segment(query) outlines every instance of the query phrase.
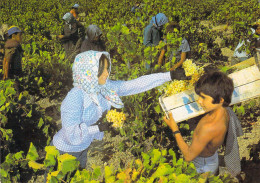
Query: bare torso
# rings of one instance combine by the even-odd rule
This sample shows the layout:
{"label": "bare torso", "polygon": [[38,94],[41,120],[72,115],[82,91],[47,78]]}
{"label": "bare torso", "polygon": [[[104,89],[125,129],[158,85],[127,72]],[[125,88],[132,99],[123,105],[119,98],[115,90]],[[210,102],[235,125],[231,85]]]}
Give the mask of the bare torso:
{"label": "bare torso", "polygon": [[194,131],[193,138],[196,136],[200,135],[201,130],[202,131],[207,131],[207,136],[210,140],[209,142],[200,154],[199,156],[202,157],[207,157],[212,156],[223,143],[228,129],[229,116],[227,110],[224,108],[220,109],[222,110],[215,111],[211,113],[206,114],[200,121]]}

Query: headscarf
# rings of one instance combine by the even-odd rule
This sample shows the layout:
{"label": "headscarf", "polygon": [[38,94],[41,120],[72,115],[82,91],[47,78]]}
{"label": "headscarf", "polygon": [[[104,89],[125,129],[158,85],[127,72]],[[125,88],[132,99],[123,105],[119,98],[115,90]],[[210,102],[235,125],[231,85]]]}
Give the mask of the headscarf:
{"label": "headscarf", "polygon": [[[98,94],[100,94],[106,98],[114,108],[122,108],[123,104],[121,100],[115,91],[110,88],[107,84],[101,85],[98,84],[98,77],[99,61],[102,54],[106,55],[110,63],[110,65],[109,72],[111,69],[111,65],[110,56],[108,52],[102,52],[94,51],[90,50],[92,51],[88,51],[78,54],[75,58],[72,70],[73,72],[73,78],[74,82],[73,83],[74,87],[77,87],[83,89],[88,95],[84,95],[84,101],[88,99],[89,95],[92,100],[93,102],[97,104],[100,110],[102,108],[101,107],[98,100]],[[84,105],[84,108],[88,107]],[[86,103],[85,101],[84,104]]]}
{"label": "headscarf", "polygon": [[65,21],[65,24],[68,24],[70,29],[71,29],[71,25],[75,20],[74,16],[70,13],[66,13],[63,17],[62,19]]}
{"label": "headscarf", "polygon": [[167,23],[168,23],[168,19],[165,14],[161,13],[158,13],[156,16],[152,17],[152,19],[150,23],[153,23],[155,26],[156,27],[158,28]]}
{"label": "headscarf", "polygon": [[96,25],[91,24],[93,25],[89,25],[86,30],[86,33],[89,40],[92,41],[96,38],[94,37],[100,36],[102,33],[101,29]]}

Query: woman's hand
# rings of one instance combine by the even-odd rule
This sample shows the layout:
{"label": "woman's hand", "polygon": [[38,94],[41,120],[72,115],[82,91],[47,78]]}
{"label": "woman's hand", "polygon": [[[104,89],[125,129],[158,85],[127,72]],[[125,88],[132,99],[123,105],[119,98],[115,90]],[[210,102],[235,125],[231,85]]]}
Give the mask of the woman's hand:
{"label": "woman's hand", "polygon": [[175,79],[180,80],[189,80],[190,78],[191,77],[187,77],[185,74],[185,72],[183,68],[179,67],[179,68],[174,69],[176,70],[170,71],[172,81],[173,80]]}
{"label": "woman's hand", "polygon": [[107,131],[109,130],[112,123],[101,123],[97,125],[99,126],[98,127],[100,132]]}

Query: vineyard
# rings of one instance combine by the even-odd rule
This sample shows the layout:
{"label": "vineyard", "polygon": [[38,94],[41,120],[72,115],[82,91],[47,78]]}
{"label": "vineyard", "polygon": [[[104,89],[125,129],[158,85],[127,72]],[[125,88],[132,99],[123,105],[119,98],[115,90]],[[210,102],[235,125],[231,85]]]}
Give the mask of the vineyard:
{"label": "vineyard", "polygon": [[[72,87],[72,62],[65,57],[65,52],[61,43],[54,37],[62,33],[63,25],[62,17],[77,2],[80,6],[80,20],[85,28],[92,23],[99,26],[103,33],[102,38],[111,57],[112,64],[110,78],[116,80],[130,80],[146,74],[169,71],[176,59],[166,60],[171,55],[165,54],[166,63],[161,68],[157,65],[148,71],[145,67],[145,63],[153,63],[157,61],[161,50],[166,43],[162,43],[153,47],[144,47],[143,42],[143,30],[157,13],[164,13],[170,21],[176,21],[180,24],[181,30],[173,34],[167,34],[167,46],[172,51],[178,49],[182,36],[188,40],[191,48],[188,58],[197,65],[206,69],[216,68],[224,72],[232,72],[227,68],[230,64],[230,56],[224,53],[225,50],[234,50],[239,41],[250,39],[251,35],[251,25],[259,19],[260,11],[260,5],[257,0],[185,0],[174,0],[158,1],[144,0],[140,1],[142,5],[134,14],[130,9],[135,5],[135,1],[117,0],[108,1],[102,0],[36,0],[0,0],[0,24],[17,25],[24,31],[22,46],[24,53],[22,61],[23,76],[19,78],[21,91],[17,91],[13,80],[0,80],[0,109],[1,167],[0,171],[2,183],[17,182],[44,182],[44,175],[47,171],[47,182],[53,183],[64,182],[163,182],[193,183],[202,182],[237,182],[228,174],[223,174],[216,176],[206,173],[198,174],[193,164],[185,161],[169,128],[163,121],[164,113],[160,106],[158,99],[164,92],[162,88],[156,88],[143,93],[122,98],[125,107],[117,111],[111,111],[103,121],[109,121],[115,114],[120,116],[112,129],[106,132],[102,141],[95,140],[89,148],[87,168],[82,170],[76,158],[68,154],[60,155],[58,150],[49,145],[55,133],[61,128],[60,113],[61,102]],[[260,104],[260,98],[255,98],[232,107],[242,122],[243,129],[250,134],[254,124],[259,124]],[[255,163],[259,167],[260,138],[258,134],[251,145],[251,150],[243,146],[244,150],[250,152],[250,157],[242,162],[242,171],[246,172],[245,182],[251,183],[260,179],[255,171],[248,171],[244,168]],[[190,141],[195,125],[199,121],[199,117],[179,123],[180,130],[186,141]],[[2,64],[2,59],[0,56],[0,79],[3,75]],[[5,43],[1,41],[1,49]]]}

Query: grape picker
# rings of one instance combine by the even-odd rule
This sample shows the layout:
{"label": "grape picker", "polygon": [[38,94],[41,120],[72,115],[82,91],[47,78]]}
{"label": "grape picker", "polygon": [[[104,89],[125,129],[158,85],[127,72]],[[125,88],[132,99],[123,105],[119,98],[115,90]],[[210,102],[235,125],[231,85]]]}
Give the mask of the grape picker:
{"label": "grape picker", "polygon": [[104,134],[103,131],[110,129],[107,123],[99,122],[103,114],[110,110],[111,106],[117,108],[121,108],[124,106],[119,96],[125,96],[140,93],[151,89],[173,79],[187,79],[183,70],[174,71],[163,73],[159,73],[147,75],[128,81],[115,81],[108,79],[111,67],[110,57],[108,52],[87,51],[79,54],[75,58],[72,70],[73,70],[74,89],[73,87],[63,101],[61,107],[61,112],[62,128],[57,132],[53,138],[52,144],[59,150],[61,154],[68,153],[76,157],[80,162],[81,167],[85,169],[87,158],[87,151],[89,146],[94,139],[101,140]]}
{"label": "grape picker", "polygon": [[66,55],[66,59],[67,58],[72,62],[77,54],[80,53],[80,48],[85,36],[85,29],[83,25],[75,19],[71,13],[66,13],[63,17],[64,23],[64,27],[63,32],[61,35],[57,35],[57,38],[60,40],[64,47]]}
{"label": "grape picker", "polygon": [[198,173],[208,172],[217,173],[219,164],[218,159],[218,148],[223,144],[225,144],[225,152],[224,157],[225,165],[233,176],[236,176],[241,170],[240,159],[237,139],[236,137],[243,134],[240,122],[231,108],[228,107],[231,101],[231,97],[234,89],[233,80],[221,72],[205,73],[198,81],[195,86],[195,91],[199,96],[198,102],[206,112],[206,114],[199,122],[194,131],[191,145],[189,145],[184,141],[177,125],[173,118],[172,113],[169,113],[170,119],[164,118],[164,120],[171,129],[176,139],[178,145],[186,161],[193,161],[194,164]]}
{"label": "grape picker", "polygon": [[[178,49],[170,52],[169,61],[173,61],[172,60],[174,56],[176,58],[175,63],[176,63],[172,68],[171,70],[173,70],[181,66],[186,59],[187,57],[187,53],[191,51],[190,48],[190,46],[186,38],[184,37],[182,37],[181,43]],[[166,34],[171,33],[175,33],[174,29],[178,29],[177,30],[179,33],[181,28],[177,22],[171,22],[166,28]],[[165,53],[170,51],[170,46],[168,45],[169,46],[164,46],[166,47],[162,49],[160,55],[158,59],[158,65],[160,65],[160,67],[163,63],[163,60]]]}

